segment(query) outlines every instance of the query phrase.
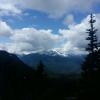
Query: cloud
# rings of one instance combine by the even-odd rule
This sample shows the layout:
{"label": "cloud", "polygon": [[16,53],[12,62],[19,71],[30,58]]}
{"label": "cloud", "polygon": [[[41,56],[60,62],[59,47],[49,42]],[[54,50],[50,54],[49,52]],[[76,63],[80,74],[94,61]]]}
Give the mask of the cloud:
{"label": "cloud", "polygon": [[8,25],[7,24],[7,23],[1,20],[0,23],[0,36],[10,36],[12,32],[12,30],[10,26]]}
{"label": "cloud", "polygon": [[1,9],[1,10],[5,12],[8,11],[14,13],[20,13],[24,10],[26,9],[30,9],[44,12],[48,14],[50,16],[48,17],[59,18],[66,14],[73,12],[88,12],[92,10],[93,12],[93,6],[94,6],[98,3],[100,3],[100,0],[88,0],[90,1],[84,0],[18,0],[20,1],[16,0],[2,0],[0,1]]}
{"label": "cloud", "polygon": [[56,18],[54,17],[58,18],[62,16],[67,13],[74,12],[72,11],[77,12],[75,11],[83,12],[87,12],[94,9],[92,9],[93,7],[93,5],[97,4],[95,3],[100,3],[100,1],[98,0],[90,0],[87,2],[86,0],[82,1],[83,0],[76,0],[78,1],[74,0],[44,0],[46,1],[42,0],[35,0],[31,1],[33,0],[28,0],[28,3],[27,1],[23,3],[23,6],[29,8],[36,10],[45,12],[45,13],[49,14],[49,18],[50,17]]}
{"label": "cloud", "polygon": [[1,3],[0,1],[0,16],[11,15],[21,14],[21,9],[20,9],[14,5],[10,3]]}
{"label": "cloud", "polygon": [[[9,34],[8,40],[9,38],[10,42],[4,43],[0,43],[0,49],[6,50],[13,53],[30,53],[36,51],[46,50],[53,49],[58,50],[62,52],[68,53],[68,54],[72,53],[76,54],[80,54],[84,53],[85,47],[87,46],[88,42],[86,39],[86,38],[88,35],[85,30],[89,28],[89,22],[88,24],[89,18],[89,16],[88,16],[85,18],[78,24],[69,25],[68,29],[59,29],[58,34],[54,34],[53,31],[54,30],[48,29],[49,30],[41,29],[31,28],[13,29],[5,22],[1,21],[0,34],[1,32],[0,36],[7,36],[5,35]],[[97,34],[98,36],[99,42],[100,40],[100,19],[100,14],[95,14],[97,22],[96,21],[95,26],[98,30]]]}
{"label": "cloud", "polygon": [[22,29],[14,30],[14,32],[12,36],[9,38],[14,42],[8,45],[10,46],[9,49],[10,47],[9,51],[11,52],[12,51],[17,53],[24,52],[29,52],[42,50],[46,50],[54,48],[59,41],[57,41],[61,38],[59,36],[52,33],[52,30],[42,30],[44,29],[38,30],[34,28],[24,28]]}
{"label": "cloud", "polygon": [[74,17],[72,14],[70,14],[66,16],[63,23],[66,25],[71,25],[75,24]]}
{"label": "cloud", "polygon": [[[43,29],[29,28],[16,29],[12,29],[7,23],[1,20],[0,23],[0,50],[5,50],[9,52],[16,53],[29,53],[34,51],[45,50],[51,49],[55,47],[57,43],[61,40],[60,39],[59,35],[55,34],[52,33],[52,30],[48,29],[48,30]],[[6,40],[3,40],[4,39]]]}
{"label": "cloud", "polygon": [[[78,52],[82,53],[83,52],[84,54],[84,51],[88,43],[88,40],[87,42],[86,37],[88,37],[88,33],[86,33],[86,29],[88,29],[90,27],[89,22],[90,16],[87,16],[86,18],[82,20],[80,24],[71,25],[70,24],[68,29],[61,29],[60,28],[59,33],[62,34],[64,42],[65,41],[62,45],[62,49],[66,52],[67,50],[70,54],[71,52],[74,53],[80,53]],[[98,43],[100,40],[100,26],[99,28],[100,24],[100,19],[99,21],[100,17],[100,14],[95,14],[96,23],[94,25],[98,30],[98,32],[96,33],[98,37]]]}

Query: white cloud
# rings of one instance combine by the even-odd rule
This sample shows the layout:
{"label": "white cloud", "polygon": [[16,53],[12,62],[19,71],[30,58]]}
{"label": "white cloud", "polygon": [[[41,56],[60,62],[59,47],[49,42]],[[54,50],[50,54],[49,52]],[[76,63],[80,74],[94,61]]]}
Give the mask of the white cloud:
{"label": "white cloud", "polygon": [[[59,35],[55,34],[52,33],[52,30],[48,29],[48,30],[43,29],[29,28],[16,29],[12,29],[6,22],[2,21],[0,21],[0,50],[6,50],[13,53],[24,53],[29,52],[27,53],[34,51],[42,50],[46,50],[54,48],[56,45],[60,40],[60,39]],[[5,39],[6,37],[6,40],[2,40],[3,38]]]}
{"label": "white cloud", "polygon": [[[0,49],[2,49],[6,50],[10,52],[17,53],[29,53],[34,51],[45,50],[52,49],[56,49],[56,48],[64,52],[68,53],[72,53],[77,54],[84,53],[83,51],[86,46],[88,41],[85,40],[88,35],[86,32],[86,30],[89,26],[88,20],[89,22],[89,16],[88,16],[83,20],[82,20],[80,24],[75,24],[68,27],[68,29],[59,29],[59,34],[54,34],[51,29],[45,30],[45,29],[27,28],[17,29],[13,29],[5,22],[1,21],[0,28],[0,34],[1,32],[0,36],[6,36],[7,34],[9,35],[8,39],[11,41],[6,43],[1,43],[0,45]],[[100,14],[95,14],[97,22],[96,21],[95,26],[98,30],[97,34],[98,36],[99,41],[100,39],[100,21]]]}
{"label": "white cloud", "polygon": [[[86,33],[86,29],[88,29],[90,25],[89,24],[88,22],[90,18],[89,17],[88,15],[84,20],[82,20],[80,24],[72,25],[70,26],[69,24],[69,29],[60,29],[59,31],[60,35],[61,33],[65,42],[66,43],[62,44],[62,48],[64,51],[68,51],[69,53],[73,52],[71,53],[78,53],[80,51],[81,54],[83,50],[83,53],[88,43],[88,40],[87,42],[86,38],[88,35],[88,33]],[[96,33],[98,37],[98,41],[100,41],[100,26],[99,28],[100,24],[100,19],[99,21],[100,17],[100,14],[96,14],[95,16],[96,20],[96,23],[94,25],[98,30],[98,32]]]}
{"label": "white cloud", "polygon": [[10,36],[12,32],[12,30],[10,26],[9,25],[8,26],[6,22],[2,21],[0,21],[0,36]]}
{"label": "white cloud", "polygon": [[58,18],[62,16],[67,13],[67,14],[73,12],[73,11],[76,12],[76,11],[83,12],[88,12],[92,10],[93,10],[93,6],[95,6],[95,4],[100,3],[100,0],[87,0],[89,1],[85,0],[18,0],[20,1],[16,0],[0,0],[0,4],[2,9],[0,10],[5,11],[7,11],[5,10],[15,13],[19,13],[23,10],[27,9],[31,9],[44,12],[48,14],[50,15],[48,16],[55,18],[55,17]]}
{"label": "white cloud", "polygon": [[38,30],[34,28],[24,28],[22,29],[14,30],[14,32],[12,36],[10,38],[13,42],[10,47],[10,50],[9,51],[18,52],[16,53],[25,52],[29,52],[41,50],[46,50],[54,48],[59,41],[57,41],[61,38],[57,35],[54,35],[52,32],[52,30]]}
{"label": "white cloud", "polygon": [[8,15],[12,15],[21,14],[21,10],[17,7],[14,5],[10,3],[1,3],[0,1],[0,16]]}

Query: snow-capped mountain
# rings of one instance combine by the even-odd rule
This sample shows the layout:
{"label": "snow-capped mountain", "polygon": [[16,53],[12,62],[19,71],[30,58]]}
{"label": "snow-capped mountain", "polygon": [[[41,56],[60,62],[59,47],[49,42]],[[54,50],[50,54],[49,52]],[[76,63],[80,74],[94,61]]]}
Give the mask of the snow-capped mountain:
{"label": "snow-capped mountain", "polygon": [[42,61],[46,67],[46,70],[56,73],[69,73],[80,72],[81,64],[84,58],[84,56],[82,55],[69,54],[62,52],[59,50],[49,50],[47,51],[42,51],[34,52],[30,54],[24,55],[20,55],[19,57],[22,61],[30,66],[35,68],[39,62],[40,61]]}
{"label": "snow-capped mountain", "polygon": [[53,50],[41,51],[36,53],[43,54],[53,56],[68,56],[68,54],[63,52],[58,49],[51,49]]}

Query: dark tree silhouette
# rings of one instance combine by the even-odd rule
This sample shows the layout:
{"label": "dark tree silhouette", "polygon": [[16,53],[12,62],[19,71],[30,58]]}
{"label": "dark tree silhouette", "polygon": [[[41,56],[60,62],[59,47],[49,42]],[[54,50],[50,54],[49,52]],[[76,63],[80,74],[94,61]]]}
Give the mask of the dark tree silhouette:
{"label": "dark tree silhouette", "polygon": [[35,93],[34,98],[36,99],[40,99],[42,96],[46,88],[46,75],[45,66],[41,60],[37,66],[35,78],[35,86],[34,90],[35,88]]}
{"label": "dark tree silhouette", "polygon": [[99,47],[99,45],[96,34],[97,30],[96,28],[95,30],[94,23],[97,21],[93,19],[95,18],[94,17],[92,13],[90,16],[90,22],[89,20],[90,25],[90,29],[87,29],[87,33],[89,34],[87,38],[85,39],[89,41],[89,43],[86,49],[87,52],[88,50],[88,54],[82,66],[82,75],[89,80],[92,78],[93,78],[94,75],[96,70],[98,70],[97,67],[98,69],[99,55],[99,51],[98,53]]}
{"label": "dark tree silhouette", "polygon": [[36,75],[38,79],[42,79],[46,77],[46,75],[45,66],[42,62],[41,60],[37,66]]}
{"label": "dark tree silhouette", "polygon": [[99,95],[100,95],[98,91],[100,87],[99,84],[99,77],[98,77],[100,73],[99,74],[100,70],[99,72],[100,67],[99,69],[100,65],[100,54],[99,43],[96,35],[97,29],[95,29],[94,24],[96,21],[95,19],[94,21],[94,17],[92,13],[90,16],[90,22],[89,20],[90,28],[91,29],[87,29],[88,37],[85,39],[89,41],[88,45],[86,49],[87,52],[88,50],[88,54],[85,59],[85,60],[82,65],[82,82],[81,93],[80,97],[82,97],[78,100],[82,99],[80,100],[88,100],[95,99],[97,100],[98,97],[100,99]]}

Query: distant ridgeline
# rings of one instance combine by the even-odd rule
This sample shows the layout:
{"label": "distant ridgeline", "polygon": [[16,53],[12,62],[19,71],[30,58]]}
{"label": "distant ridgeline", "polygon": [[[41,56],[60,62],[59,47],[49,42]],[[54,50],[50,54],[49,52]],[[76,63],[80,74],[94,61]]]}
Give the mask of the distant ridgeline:
{"label": "distant ridgeline", "polygon": [[32,67],[33,68],[35,68],[39,62],[40,61],[42,61],[44,63],[45,67],[45,68],[47,71],[56,74],[54,73],[59,74],[69,74],[76,73],[80,73],[81,67],[82,61],[83,63],[84,57],[87,55],[73,55],[75,54],[71,55],[68,55],[64,56],[60,55],[55,52],[54,51],[51,55],[51,52],[36,52],[38,53],[33,53],[26,55],[18,55],[19,58],[26,64]]}

